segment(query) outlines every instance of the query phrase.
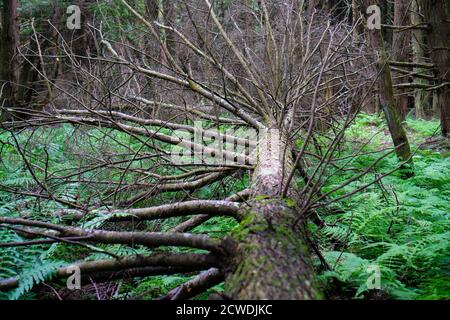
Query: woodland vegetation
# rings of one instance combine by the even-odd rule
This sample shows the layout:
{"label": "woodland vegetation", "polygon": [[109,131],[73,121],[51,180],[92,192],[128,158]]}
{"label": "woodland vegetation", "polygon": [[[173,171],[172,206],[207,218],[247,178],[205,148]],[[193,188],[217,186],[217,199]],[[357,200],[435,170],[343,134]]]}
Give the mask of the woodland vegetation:
{"label": "woodland vegetation", "polygon": [[[78,0],[1,0],[0,13],[0,299],[102,300],[159,299],[449,299],[450,185],[450,3],[445,0],[400,0],[396,1],[348,0]],[[76,269],[81,273],[81,288],[70,288],[68,279]]]}

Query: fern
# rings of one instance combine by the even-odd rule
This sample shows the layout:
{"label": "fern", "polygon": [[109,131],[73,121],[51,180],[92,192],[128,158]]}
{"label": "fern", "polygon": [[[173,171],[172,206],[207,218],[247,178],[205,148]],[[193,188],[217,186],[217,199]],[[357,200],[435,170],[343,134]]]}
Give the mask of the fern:
{"label": "fern", "polygon": [[[322,273],[321,277],[327,283],[334,279],[340,282],[344,291],[349,292],[357,298],[363,297],[369,291],[366,284],[367,274],[364,269],[368,264],[378,265],[382,274],[382,290],[390,297],[400,299],[427,298],[438,299],[450,297],[449,253],[450,249],[450,159],[443,157],[437,152],[418,150],[414,160],[415,177],[405,180],[397,173],[383,179],[384,192],[376,185],[371,186],[364,192],[332,205],[344,213],[328,217],[326,210],[320,213],[327,223],[318,234],[324,257],[334,269]],[[348,134],[358,134],[357,139],[362,142],[369,137],[360,133],[363,127],[370,126],[375,132],[378,120],[369,115],[357,120],[354,128]],[[323,192],[331,190],[354,173],[336,172],[324,187]],[[430,133],[435,124],[416,120],[412,125],[420,137]],[[365,167],[375,159],[371,154],[354,158],[349,165],[356,169]],[[335,194],[336,197],[351,191],[372,179],[367,176],[347,186]],[[396,157],[388,157],[380,163],[375,170],[382,171],[395,166]],[[382,139],[366,146],[368,150],[373,149]],[[355,146],[347,146],[346,153],[354,150]],[[340,248],[343,252],[333,251]]]}
{"label": "fern", "polygon": [[[332,269],[321,273],[320,277],[329,288],[338,283],[345,297],[364,298],[371,294],[367,284],[369,265],[377,266],[381,273],[381,289],[387,297],[399,299],[448,299],[450,295],[449,283],[450,247],[450,160],[439,152],[419,149],[414,157],[415,176],[405,181],[397,172],[383,179],[384,191],[376,184],[319,212],[326,222],[323,228],[312,227],[324,257]],[[41,167],[49,153],[48,166],[61,177],[91,163],[90,157],[80,157],[79,153],[93,156],[111,155],[110,160],[124,159],[122,155],[134,150],[150,152],[140,141],[120,132],[110,129],[75,129],[69,125],[51,128],[39,128],[33,137],[27,130],[16,134],[20,145],[28,141],[27,153],[33,166]],[[51,279],[55,271],[62,263],[67,264],[77,260],[94,260],[110,258],[107,254],[64,243],[57,243],[50,245],[36,245],[29,247],[1,248],[0,253],[0,278],[21,277],[20,287],[11,292],[0,293],[0,299],[17,299],[32,298],[32,288],[38,284]],[[338,156],[346,160],[336,160],[335,164],[347,170],[339,170],[330,166],[322,176],[326,182],[321,191],[326,193],[368,167],[380,154],[372,152],[392,143],[384,133],[385,119],[375,114],[367,115],[361,114],[346,134],[348,142],[342,146]],[[57,223],[74,223],[80,227],[95,229],[106,227],[111,214],[103,214],[107,208],[99,208],[78,222],[53,215],[62,205],[51,200],[46,201],[24,196],[13,195],[0,191],[0,216],[23,216],[42,221]],[[20,190],[32,190],[37,186],[13,146],[6,143],[0,155],[0,180],[2,185]],[[109,185],[95,185],[79,182],[65,183],[54,177],[46,183],[50,191],[62,199],[92,204],[101,203],[99,199],[111,192]],[[135,297],[150,298],[159,296],[190,277],[162,276],[145,278],[134,282],[129,289]],[[196,191],[193,196],[200,198],[225,197],[247,187],[249,182],[248,174],[244,174],[241,180],[227,179]],[[232,218],[214,217],[191,232],[218,237],[226,237],[237,224]],[[435,132],[437,121],[408,120],[409,135],[413,146]],[[139,254],[148,255],[153,250],[140,246],[132,247],[121,245],[99,245],[95,248],[120,256]],[[80,180],[119,180],[124,170],[108,169],[79,174]],[[166,221],[140,223],[139,230],[154,231],[168,231],[184,219],[173,218]],[[338,197],[372,181],[375,175],[369,174],[349,184],[329,197]],[[183,198],[185,193],[172,193],[151,198],[138,204],[144,206],[154,205]],[[399,164],[393,154],[379,162],[373,170],[378,174],[387,172]],[[13,231],[0,227],[0,243],[25,241]],[[132,169],[148,169],[155,165],[152,159],[131,164]],[[372,140],[361,149],[365,153],[350,160],[349,156],[369,140]],[[137,175],[130,170],[123,178],[124,182],[136,181]],[[177,168],[166,168],[157,174],[168,175],[180,173]],[[133,195],[133,190],[119,193],[117,201]],[[13,143],[9,132],[0,134],[1,140]],[[319,136],[317,141],[327,147],[328,139]],[[37,179],[43,179],[43,172],[36,170]],[[175,248],[172,252],[188,252],[183,248]],[[303,187],[303,181],[299,179],[298,184]],[[170,248],[157,248],[165,252]],[[161,148],[167,147],[156,143]]]}
{"label": "fern", "polygon": [[54,261],[47,261],[39,261],[33,265],[23,270],[19,275],[19,286],[8,294],[8,298],[11,300],[17,300],[27,292],[28,292],[36,285],[48,280],[51,280],[57,269],[61,267],[63,264],[62,262]]}

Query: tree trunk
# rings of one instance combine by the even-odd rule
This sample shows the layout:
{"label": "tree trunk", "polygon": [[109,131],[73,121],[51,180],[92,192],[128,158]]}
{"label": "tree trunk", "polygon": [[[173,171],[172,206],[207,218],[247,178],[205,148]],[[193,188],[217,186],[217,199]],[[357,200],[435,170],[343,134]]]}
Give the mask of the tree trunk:
{"label": "tree trunk", "polygon": [[[162,23],[169,26],[176,27],[177,10],[176,4],[171,1],[163,1],[162,4],[163,12],[163,16]],[[170,54],[173,56],[176,54],[176,36],[174,32],[170,30],[164,30],[165,42]]]}
{"label": "tree trunk", "polygon": [[240,15],[240,19],[242,24],[243,33],[243,37],[245,42],[245,46],[248,47],[252,47],[253,43],[253,26],[252,15],[250,11],[252,7],[252,0],[245,0],[244,4],[245,8],[244,9]]}
{"label": "tree trunk", "polygon": [[[0,42],[0,106],[4,107],[11,107],[15,106],[18,85],[19,81],[19,64],[17,52],[20,43],[19,32],[19,26],[17,9],[18,7],[18,0],[5,0],[3,3],[3,11],[1,17]],[[2,120],[9,117],[6,113],[2,111]]]}
{"label": "tree trunk", "polygon": [[[58,42],[59,35],[57,30],[61,30],[63,21],[62,10],[58,1],[52,0],[51,4],[53,8],[52,17],[47,21],[37,20],[35,27],[38,30],[42,30],[39,36],[39,46],[43,56],[42,59],[35,53],[39,51],[34,33],[29,36],[29,44],[23,53],[26,58],[21,66],[20,75],[20,86],[18,89],[16,100],[21,106],[25,106],[29,109],[40,110],[47,104],[51,98],[51,91],[47,85],[46,81],[39,81],[39,74],[44,72],[51,82],[55,81],[58,76],[60,69],[60,59],[46,59],[43,57],[54,56],[58,56],[58,48],[54,44]],[[20,115],[20,119],[28,119],[31,115],[24,113]],[[40,14],[45,14],[45,12],[40,12]],[[44,61],[44,66],[40,63]],[[15,116],[19,116],[17,112]]]}
{"label": "tree trunk", "polygon": [[293,165],[290,150],[283,157],[286,141],[275,128],[263,133],[259,143],[258,160],[252,180],[252,197],[250,201],[251,207],[245,214],[238,232],[234,233],[234,238],[238,242],[237,255],[231,263],[226,278],[226,293],[233,299],[320,299],[314,278],[314,273],[306,245],[301,236],[301,229],[293,227],[296,215],[293,207],[290,202],[279,198],[280,190],[283,184],[283,169],[289,172]]}
{"label": "tree trunk", "polygon": [[[355,25],[357,22],[360,16],[360,10],[358,0],[352,0],[351,4],[352,14],[352,25]],[[359,24],[354,30],[352,36],[352,43],[355,45],[357,43],[359,35],[361,32],[361,27],[360,29],[361,24]]]}
{"label": "tree trunk", "polygon": [[71,35],[72,41],[72,48],[75,54],[81,58],[83,58],[79,60],[82,62],[88,61],[84,58],[97,55],[97,50],[94,35],[92,30],[89,26],[89,24],[93,24],[93,15],[91,11],[91,7],[94,3],[94,0],[80,0],[75,2],[80,8],[81,12],[81,29],[72,31],[74,33]]}
{"label": "tree trunk", "polygon": [[435,68],[435,71],[438,81],[437,85],[442,85],[436,90],[437,102],[437,107],[440,111],[441,127],[441,132],[444,137],[449,136],[450,124],[450,44],[450,27],[449,16],[450,6],[449,2],[445,0],[431,1],[423,1],[423,5],[425,20],[429,23],[431,30],[428,37],[430,52],[430,56]]}
{"label": "tree trunk", "polygon": [[312,12],[318,4],[318,0],[309,0],[308,3],[308,8],[307,6],[308,14],[312,13]]}
{"label": "tree trunk", "polygon": [[[425,53],[424,49],[425,43],[425,37],[424,30],[420,29],[413,29],[412,34],[412,40],[413,62],[416,63],[425,63]],[[414,106],[415,110],[416,118],[425,118],[425,111],[426,109],[430,110],[430,97],[429,92],[422,89],[414,89]],[[424,22],[422,16],[422,0],[412,0],[411,5],[411,24],[416,25],[420,24]],[[426,85],[429,84],[428,80],[422,78],[416,77],[413,82]],[[414,73],[418,73],[425,74],[428,70],[418,67],[414,69]]]}
{"label": "tree trunk", "polygon": [[146,15],[150,22],[153,22],[158,20],[159,8],[159,4],[158,6],[159,1],[157,0],[146,0],[145,3],[145,7]]}
{"label": "tree trunk", "polygon": [[[393,38],[392,51],[393,52],[392,59],[396,61],[406,62],[408,61],[410,45],[410,39],[411,33],[406,30],[400,30],[396,29],[393,34]],[[398,0],[394,2],[394,26],[406,26],[410,25],[410,17],[409,13],[410,7],[410,0]],[[406,92],[398,92],[401,94],[396,98],[396,102],[402,121],[406,118],[408,102],[408,96]],[[404,78],[401,78],[396,82],[401,83]]]}
{"label": "tree trunk", "polygon": [[[403,128],[400,114],[396,105],[393,88],[391,72],[389,64],[389,59],[385,48],[381,31],[382,30],[368,30],[369,40],[374,50],[378,55],[379,83],[379,92],[380,104],[383,109],[385,116],[397,155],[400,160],[405,161],[410,158],[411,154],[409,143],[404,128]],[[370,2],[369,0],[364,0],[367,7]]]}
{"label": "tree trunk", "polygon": [[[369,4],[366,5],[365,8],[372,4],[376,4],[380,7],[381,11],[381,23],[384,24],[389,25],[393,23],[393,5],[391,1],[382,1],[377,0],[373,1],[369,1]],[[392,44],[393,40],[393,29],[389,28],[383,28],[381,29],[382,35],[382,37],[387,44],[387,47],[390,48]]]}

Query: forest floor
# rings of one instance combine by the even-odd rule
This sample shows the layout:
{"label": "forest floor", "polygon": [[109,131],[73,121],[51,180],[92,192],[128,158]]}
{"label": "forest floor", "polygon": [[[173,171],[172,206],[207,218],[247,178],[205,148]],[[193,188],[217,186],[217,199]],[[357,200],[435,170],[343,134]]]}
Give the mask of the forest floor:
{"label": "forest floor", "polygon": [[[320,279],[328,298],[349,299],[450,299],[450,219],[450,150],[448,140],[437,139],[439,122],[407,119],[407,129],[414,155],[413,176],[407,179],[401,169],[363,190],[341,201],[334,202],[316,213],[325,223],[320,227],[311,223],[308,228],[312,238],[317,244],[326,262],[327,268],[316,259]],[[71,217],[57,215],[62,206],[51,201],[40,201],[33,197],[8,193],[6,189],[25,190],[38,190],[35,181],[27,171],[14,145],[31,145],[30,163],[38,167],[45,165],[61,171],[80,166],[80,155],[87,154],[95,157],[95,152],[122,152],[119,142],[131,145],[135,143],[119,133],[108,142],[97,129],[76,132],[72,127],[64,126],[41,130],[33,136],[27,131],[18,134],[15,142],[10,133],[1,133],[0,185],[0,215],[15,217],[19,216],[57,223]],[[158,276],[97,284],[93,283],[85,284],[81,290],[74,292],[64,288],[64,282],[48,282],[55,269],[81,259],[95,260],[108,257],[101,253],[92,253],[89,249],[60,244],[38,245],[30,247],[2,248],[0,252],[0,279],[19,275],[22,280],[19,288],[0,294],[0,299],[140,299],[154,299],[187,280],[184,275]],[[392,147],[383,120],[380,116],[362,114],[348,131],[338,164],[346,169],[330,175],[322,191],[326,193],[379,158],[380,150]],[[398,166],[396,156],[391,154],[378,162],[370,173],[332,194],[331,198],[337,198],[356,189]],[[207,198],[214,194],[224,196],[245,189],[248,178],[245,174],[241,180],[230,180],[203,188],[194,194],[199,197]],[[218,238],[229,233],[238,225],[233,219],[216,217],[193,230],[197,233],[205,233]],[[88,186],[75,182],[51,186],[55,193],[68,199],[89,199],[92,190]],[[141,247],[131,248],[117,245],[99,246],[118,255],[149,253],[150,249]],[[138,227],[143,230],[167,230],[181,222],[182,218],[172,218],[167,223],[149,222]],[[87,229],[105,226],[103,217],[89,216],[78,223]],[[0,228],[0,242],[23,241],[21,237],[10,229]],[[223,290],[223,285],[218,285],[196,299],[205,299],[210,292]],[[143,205],[167,202],[167,198],[156,198]],[[348,157],[358,150],[362,151],[357,157]],[[87,149],[73,147],[74,141]],[[173,193],[174,198],[181,197]]]}
{"label": "forest floor", "polygon": [[[338,297],[357,298],[430,299],[448,299],[450,295],[450,220],[450,174],[449,141],[434,137],[439,127],[439,122],[408,119],[406,127],[414,155],[413,177],[405,179],[402,170],[397,171],[363,191],[334,205],[337,213],[325,217],[327,225],[315,233],[331,270],[322,272],[321,277],[328,285],[330,295],[336,294]],[[367,152],[375,151],[390,145],[390,140],[383,119],[373,115],[361,115],[349,133],[349,141],[353,141],[352,148],[359,144],[370,141],[363,149]],[[333,198],[350,191],[398,165],[397,159],[393,156],[384,159],[376,166],[372,175],[350,184],[333,196]],[[368,153],[352,160],[348,167],[365,167],[376,159],[377,155]],[[368,291],[368,283],[375,284],[374,271],[380,271],[381,291]],[[323,189],[324,193],[342,180],[342,175],[334,179]],[[384,132],[375,136],[380,129]]]}

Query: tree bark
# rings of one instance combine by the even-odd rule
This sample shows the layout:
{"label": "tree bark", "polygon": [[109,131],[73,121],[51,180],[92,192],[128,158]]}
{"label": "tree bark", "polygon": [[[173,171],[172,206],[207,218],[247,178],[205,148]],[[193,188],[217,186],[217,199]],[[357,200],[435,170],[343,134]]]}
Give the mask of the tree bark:
{"label": "tree bark", "polygon": [[[171,1],[163,1],[163,11],[164,15],[163,19],[163,23],[172,27],[176,27],[177,9],[175,2]],[[165,42],[168,49],[171,55],[174,56],[176,53],[176,37],[175,33],[171,30],[165,30]]]}
{"label": "tree bark", "polygon": [[[109,259],[83,262],[78,264],[62,267],[56,270],[55,275],[56,278],[65,279],[72,274],[71,267],[76,266],[80,269],[80,275],[86,279],[93,279],[97,281],[119,279],[126,277],[139,277],[159,275],[166,275],[179,273],[200,271],[211,267],[220,265],[220,258],[211,254],[163,254],[148,256],[140,256],[142,255],[124,257],[121,259]],[[0,280],[0,290],[8,290],[16,288],[19,284],[19,277],[4,279]]]}
{"label": "tree bark", "polygon": [[[402,125],[401,117],[397,107],[394,95],[391,72],[389,64],[389,59],[385,48],[381,31],[376,29],[372,30],[368,30],[369,41],[378,56],[379,84],[379,92],[380,104],[383,109],[385,116],[394,145],[396,148],[396,154],[401,161],[405,161],[411,158],[411,153],[408,139],[407,138],[406,133]],[[370,5],[371,1],[365,0],[366,6]]]}
{"label": "tree bark", "polygon": [[449,19],[450,5],[448,1],[444,0],[433,1],[423,0],[423,6],[425,19],[430,25],[431,31],[428,35],[429,48],[431,60],[434,64],[436,77],[438,81],[437,85],[442,85],[436,90],[437,102],[437,108],[439,109],[441,122],[441,134],[445,137],[449,136],[450,124],[450,44],[450,24]]}
{"label": "tree bark", "polygon": [[[352,25],[355,26],[360,16],[360,10],[358,0],[352,0],[351,4],[352,14]],[[359,24],[354,30],[352,36],[352,43],[355,44],[356,44],[360,33],[361,33],[360,26]]]}
{"label": "tree bark", "polygon": [[[425,33],[423,29],[413,29],[412,34],[412,43],[413,59],[413,63],[425,63]],[[425,109],[430,110],[430,97],[429,92],[422,89],[414,89],[414,106],[416,118],[425,118]],[[422,10],[422,0],[411,0],[411,24],[414,25],[420,24],[424,22],[421,14]],[[429,81],[425,79],[417,77],[414,77],[414,83],[428,85]],[[415,67],[413,72],[418,73],[425,74],[427,70],[419,67]]]}
{"label": "tree bark", "polygon": [[296,215],[293,207],[289,205],[289,201],[281,199],[279,195],[285,179],[284,171],[289,172],[293,165],[290,151],[282,152],[287,143],[285,138],[279,134],[278,130],[271,129],[261,136],[258,154],[258,161],[252,180],[252,196],[250,202],[251,208],[244,213],[244,217],[238,230],[234,233],[234,237],[238,244],[237,255],[231,263],[227,273],[225,284],[226,294],[235,299],[319,299],[320,295],[314,280],[314,272],[310,262],[307,247],[301,236],[301,229],[293,227]]}
{"label": "tree bark", "polygon": [[[19,32],[19,25],[17,9],[19,4],[17,0],[5,0],[3,3],[3,10],[1,15],[0,44],[0,106],[4,108],[15,106],[18,85],[19,81],[19,63],[17,53],[17,49],[20,43]],[[3,110],[2,112],[2,120],[9,117]]]}
{"label": "tree bark", "polygon": [[[410,39],[411,33],[407,30],[394,30],[393,36],[392,55],[393,60],[403,62],[408,61],[410,45]],[[409,13],[410,7],[410,0],[398,0],[394,2],[394,26],[406,26],[410,25],[410,17]],[[408,97],[407,93],[399,91],[400,95],[396,97],[396,102],[402,121],[406,118],[408,102]],[[396,83],[401,83],[404,78],[402,78]]]}
{"label": "tree bark", "polygon": [[79,57],[81,62],[85,62],[87,60],[85,58],[96,55],[97,51],[95,40],[91,29],[88,25],[93,23],[93,15],[91,11],[91,7],[95,1],[92,0],[79,0],[74,3],[80,7],[81,11],[81,29],[71,31],[72,35],[68,38],[71,38],[72,49],[75,55]]}
{"label": "tree bark", "polygon": [[146,0],[145,3],[145,5],[146,15],[151,22],[158,20],[159,8],[159,1],[157,0]]}
{"label": "tree bark", "polygon": [[[377,1],[372,1],[373,3],[371,4],[376,4],[380,7],[381,11],[381,18],[382,24],[392,24],[393,20],[393,3],[390,1],[383,1],[375,0]],[[389,28],[383,28],[381,29],[382,35],[382,37],[387,44],[387,48],[391,47],[393,40],[393,29]],[[367,8],[368,6],[364,7]]]}

